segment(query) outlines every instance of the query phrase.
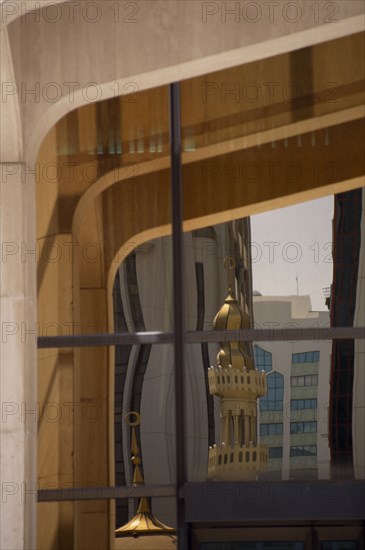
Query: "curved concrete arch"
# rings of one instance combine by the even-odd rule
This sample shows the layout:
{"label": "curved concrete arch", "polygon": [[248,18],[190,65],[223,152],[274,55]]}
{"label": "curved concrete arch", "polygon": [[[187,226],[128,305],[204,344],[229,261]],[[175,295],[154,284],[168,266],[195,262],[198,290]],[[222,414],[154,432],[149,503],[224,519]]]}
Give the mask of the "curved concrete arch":
{"label": "curved concrete arch", "polygon": [[[20,103],[25,159],[30,167],[34,164],[40,144],[48,132],[62,116],[82,105],[130,93],[130,83],[134,84],[134,90],[143,90],[265,58],[359,32],[364,29],[363,3],[357,0],[342,2],[336,25],[313,22],[313,14],[304,0],[299,1],[302,17],[294,23],[280,16],[279,24],[273,25],[267,16],[259,26],[247,26],[247,32],[242,32],[242,26],[228,19],[222,24],[221,14],[212,16],[202,12],[202,5],[192,0],[169,3],[140,0],[136,3],[139,19],[132,25],[115,13],[116,3],[106,0],[99,4],[100,15],[94,22],[82,12],[83,2],[74,3],[79,7],[70,20],[70,2],[58,2],[63,7],[59,20],[51,21],[44,16],[44,8],[39,21],[19,16],[8,25],[15,74],[14,85],[20,95]],[[41,51],[47,51],[48,57],[39,64],[36,56],[29,58],[30,44],[36,44]],[[26,93],[22,88],[25,81],[30,89],[33,83],[34,93]],[[116,59],[115,51],[124,52]],[[195,37],[190,41],[186,41],[186,35]],[[141,55],[141,50],[148,51],[148,55]]]}
{"label": "curved concrete arch", "polygon": [[163,157],[161,158],[143,162],[138,164],[123,166],[113,169],[104,174],[88,188],[86,192],[81,197],[76,207],[75,212],[73,217],[72,232],[77,233],[80,225],[90,204],[100,195],[115,184],[128,180],[132,178],[139,177],[164,170],[168,168],[170,163],[169,157]]}
{"label": "curved concrete arch", "polygon": [[[18,99],[12,94],[5,103],[2,98],[0,107],[1,113],[0,142],[0,163],[8,161],[15,162],[19,162],[23,159],[22,138],[22,132],[20,114],[20,108]],[[3,91],[7,84],[14,81],[14,74],[10,48],[8,32],[6,28],[0,28],[0,56],[1,78],[1,95],[3,98]]]}
{"label": "curved concrete arch", "polygon": [[[198,209],[187,210],[185,214],[184,232],[224,222],[288,205],[363,186],[363,174],[360,168],[360,173],[349,173],[347,177],[328,183],[313,185],[309,178],[307,183],[295,189],[291,185],[285,189],[272,189],[270,194],[266,199],[257,201],[254,196],[247,198],[241,193],[241,202],[236,200],[233,208],[227,208],[228,204],[215,207],[210,212],[204,208],[199,216]],[[358,124],[364,109],[360,106],[329,115],[320,116],[309,121],[298,122],[217,145],[213,145],[188,153],[183,153],[182,161],[192,174],[192,170],[208,159],[217,158],[218,155],[232,159],[243,149],[250,153],[257,143],[261,144],[261,152],[265,143],[268,147],[272,140],[278,141],[284,137],[296,137],[301,131],[306,132],[333,126],[335,132],[341,131],[342,123]],[[121,184],[135,180],[143,186],[142,177],[164,172],[168,169],[170,162],[169,156],[143,162],[138,164],[116,168],[104,174],[86,190],[78,202],[73,218],[72,231],[73,235],[77,235],[87,212],[96,199],[117,184]],[[167,218],[160,224],[155,217],[153,223],[126,236],[114,230],[113,241],[116,245],[107,269],[106,286],[111,289],[117,267],[132,249],[148,240],[167,235],[171,229]],[[188,204],[194,198],[189,179],[187,178],[186,192]],[[234,181],[231,186],[227,185],[226,196],[235,194]],[[204,185],[200,180],[199,187],[203,189]],[[301,162],[305,163],[304,156]],[[164,190],[169,192],[165,185]]]}
{"label": "curved concrete arch", "polygon": [[[44,7],[40,4],[39,0],[23,0],[17,3],[10,0],[1,0],[0,5],[0,28],[5,27],[14,21],[19,18],[24,17],[31,12],[38,11]],[[65,0],[52,0],[51,2],[47,2],[48,6],[56,5],[58,4],[65,3]]]}
{"label": "curved concrete arch", "polygon": [[[186,165],[211,159],[225,154],[252,148],[258,144],[263,145],[285,138],[294,137],[301,133],[311,132],[338,125],[346,122],[359,120],[363,118],[364,110],[362,105],[356,107],[306,120],[255,133],[221,143],[202,147],[197,150],[182,154],[182,164]],[[146,175],[167,169],[170,164],[170,157],[162,157],[160,158],[115,168],[104,174],[87,189],[78,202],[73,219],[73,232],[77,230],[78,224],[82,222],[83,216],[89,205],[99,195],[115,184],[129,179]],[[324,189],[318,191],[318,198],[332,192]],[[306,200],[305,195],[301,198],[295,196],[292,203]],[[265,204],[261,203],[260,209],[251,213],[256,213],[265,211]],[[266,209],[270,209],[276,207],[271,202]],[[213,223],[206,219],[206,225]],[[242,217],[238,212],[236,218]],[[201,228],[195,225],[192,229]],[[354,183],[354,187],[360,185]],[[309,193],[313,193],[312,187]]]}

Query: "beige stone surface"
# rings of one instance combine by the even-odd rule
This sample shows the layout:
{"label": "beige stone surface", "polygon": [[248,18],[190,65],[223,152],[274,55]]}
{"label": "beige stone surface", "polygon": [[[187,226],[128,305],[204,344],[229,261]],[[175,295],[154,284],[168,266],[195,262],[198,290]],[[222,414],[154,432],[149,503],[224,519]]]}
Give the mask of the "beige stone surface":
{"label": "beige stone surface", "polygon": [[19,162],[22,160],[22,136],[19,103],[18,99],[14,93],[7,95],[7,90],[14,90],[14,84],[15,78],[13,68],[12,57],[7,28],[0,28],[0,56],[1,78],[1,90],[0,117],[1,122],[0,129],[0,162],[4,162],[8,161]]}
{"label": "beige stone surface", "polygon": [[[73,15],[69,3],[60,4],[58,13],[49,14],[45,9],[38,13],[38,17],[19,17],[9,24],[10,41],[14,65],[15,83],[37,86],[36,92],[19,101],[23,140],[28,162],[34,162],[40,145],[48,130],[63,116],[80,105],[115,96],[116,92],[121,95],[225,68],[231,66],[264,58],[364,30],[364,7],[361,0],[338,0],[334,24],[320,2],[316,15],[305,0],[298,0],[298,16],[286,13],[285,2],[281,1],[277,13],[272,15],[264,2],[259,2],[261,11],[255,24],[249,20],[256,16],[241,13],[228,17],[221,11],[225,3],[215,3],[216,13],[209,15],[206,3],[182,0],[172,2],[140,0],[135,3],[135,14],[119,12],[112,1],[104,0],[99,6],[97,13],[88,13],[85,2],[78,2]],[[45,50],[48,56],[42,56],[42,63],[37,63],[38,56]],[[29,46],[37,55],[28,57]],[[115,57],[115,51],[124,53]],[[93,88],[89,83],[97,83]],[[55,35],[55,17],[57,31]]]}
{"label": "beige stone surface", "polygon": [[[1,176],[0,201],[0,227],[2,250],[2,260],[0,265],[1,305],[0,315],[2,334],[0,345],[0,398],[3,412],[1,420],[0,439],[1,455],[0,468],[0,479],[2,491],[2,499],[0,511],[0,546],[9,550],[35,547],[35,536],[36,508],[34,492],[36,488],[36,444],[37,432],[36,351],[35,342],[36,312],[35,275],[35,259],[33,254],[26,256],[22,255],[22,250],[34,250],[35,242],[35,199],[34,178],[30,175],[24,178],[24,164],[0,165]],[[34,493],[26,495],[27,490]],[[6,251],[4,256],[4,244]]]}

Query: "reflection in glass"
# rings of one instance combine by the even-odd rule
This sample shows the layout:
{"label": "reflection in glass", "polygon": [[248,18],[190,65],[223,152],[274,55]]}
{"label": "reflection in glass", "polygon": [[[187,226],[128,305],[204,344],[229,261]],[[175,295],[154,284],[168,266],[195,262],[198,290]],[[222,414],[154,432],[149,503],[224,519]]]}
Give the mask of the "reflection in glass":
{"label": "reflection in glass", "polygon": [[292,399],[291,402],[291,410],[312,409],[316,409],[317,407],[317,399]]}
{"label": "reflection in glass", "polygon": [[284,380],[284,378],[282,374],[274,372],[267,375],[267,394],[260,399],[260,411],[283,411]]}
{"label": "reflection in glass", "polygon": [[[259,444],[268,448],[268,470],[257,475],[259,480],[288,480],[331,479],[331,438],[335,437],[339,449],[345,448],[351,425],[341,426],[341,405],[335,410],[339,424],[336,432],[331,431],[329,416],[330,399],[334,391],[352,392],[352,386],[348,381],[347,366],[351,356],[343,346],[338,356],[342,365],[332,382],[330,361],[332,345],[330,341],[302,341],[299,337],[296,341],[244,343],[244,351],[254,362],[255,371],[265,371],[268,392],[261,397],[256,408]],[[244,219],[185,233],[186,330],[209,330],[229,285],[233,288],[245,316],[258,327],[325,327],[329,325],[330,317],[324,298],[322,311],[313,311],[310,295],[290,294],[284,295],[265,295],[253,290],[250,245],[250,219]],[[219,396],[209,394],[209,374],[211,365],[215,365],[218,346],[202,343],[187,346],[187,377],[188,473],[190,481],[206,481],[208,472],[212,467],[231,468],[259,462],[259,455],[255,449],[234,448],[221,438],[219,433],[221,424]],[[171,330],[171,242],[168,236],[143,244],[130,254],[118,271],[116,286],[119,303],[115,302],[120,330]],[[124,397],[137,404],[149,390],[150,381],[144,377],[147,371],[163,389],[168,387],[172,407],[171,386],[163,376],[172,369],[172,356],[142,346],[132,354],[124,347],[118,350],[117,369],[118,387],[122,387],[128,377],[133,376],[134,386],[122,392]],[[216,374],[215,384],[220,387],[238,388],[244,383],[253,384],[253,373],[221,368]],[[244,444],[245,432],[244,419],[229,413],[224,428],[225,437],[234,439],[237,433],[239,443]],[[156,387],[154,404],[160,412],[164,410],[164,398]],[[217,453],[215,463],[208,451],[209,447],[218,448],[223,442],[227,446]],[[254,428],[248,426],[249,441],[255,446]],[[224,259],[229,258],[233,269],[226,269]],[[172,441],[174,427],[171,421],[168,436]],[[156,461],[152,469],[159,477],[159,466]],[[163,521],[173,524],[170,518],[161,516]],[[279,275],[285,280],[286,272],[282,270]],[[278,263],[273,262],[272,269],[279,269]],[[286,217],[282,214],[282,225],[286,225]],[[266,278],[270,278],[270,273],[265,266]],[[155,285],[151,288],[151,273]]]}
{"label": "reflection in glass", "polygon": [[321,550],[357,550],[358,546],[356,541],[325,541],[321,542]]}
{"label": "reflection in glass", "polygon": [[290,433],[294,434],[299,433],[316,433],[317,431],[317,422],[313,421],[314,422],[291,422],[290,427]]}
{"label": "reflection in glass", "polygon": [[269,458],[282,458],[283,454],[283,447],[270,447],[269,450]]}
{"label": "reflection in glass", "polygon": [[297,353],[293,354],[292,357],[292,364],[301,363],[306,363],[319,362],[319,351],[313,351],[315,352],[310,351],[312,352]]}
{"label": "reflection in glass", "polygon": [[[329,414],[332,478],[365,478],[364,413],[364,394],[365,380],[363,364],[364,340],[334,340],[332,346],[330,407]],[[332,326],[365,326],[363,301],[364,283],[364,253],[365,239],[364,208],[365,194],[363,188],[335,195],[335,208],[333,224],[334,238],[334,262],[333,281],[330,301]]]}
{"label": "reflection in glass", "polygon": [[260,434],[261,436],[272,435],[282,435],[283,433],[283,424],[281,423],[271,423],[269,424],[260,424]]}
{"label": "reflection in glass", "polygon": [[304,542],[284,541],[262,542],[250,541],[245,542],[206,542],[200,544],[200,550],[304,550]]}
{"label": "reflection in glass", "polygon": [[291,457],[298,456],[316,456],[317,454],[317,446],[315,445],[306,445],[302,446],[291,446],[290,449],[290,455]]}
{"label": "reflection in glass", "polygon": [[265,350],[260,346],[256,344],[255,346],[254,344],[254,353],[255,363],[256,367],[260,370],[265,370],[263,371],[268,372],[273,369],[272,368],[272,354],[269,352]]}
{"label": "reflection in glass", "polygon": [[[120,486],[129,485],[133,482],[133,466],[130,459],[134,452],[131,446],[131,430],[126,421],[126,413],[135,409],[141,415],[141,423],[135,427],[135,444],[138,448],[142,462],[140,466],[145,485],[170,485],[175,483],[175,425],[174,400],[173,345],[149,345],[143,344],[138,346],[115,346],[115,391],[114,414],[115,484]],[[163,523],[174,526],[176,521],[174,497],[162,498],[153,497],[151,501],[151,511]],[[125,524],[136,514],[137,499],[116,499],[116,529]],[[114,314],[121,317],[120,303]],[[117,305],[119,297],[115,296]],[[116,282],[121,283],[117,276]]]}

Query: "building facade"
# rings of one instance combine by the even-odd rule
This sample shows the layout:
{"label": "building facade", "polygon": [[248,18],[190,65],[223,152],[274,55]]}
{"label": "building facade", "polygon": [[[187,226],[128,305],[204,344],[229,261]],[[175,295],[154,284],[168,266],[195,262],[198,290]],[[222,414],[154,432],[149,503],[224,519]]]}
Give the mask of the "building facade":
{"label": "building facade", "polygon": [[[293,13],[293,3],[234,3],[233,13],[227,3],[184,1],[91,2],[35,1],[14,2],[0,1],[1,130],[0,137],[1,202],[0,225],[2,246],[1,279],[1,461],[2,506],[0,512],[0,545],[8,550],[43,548],[98,550],[114,546],[115,450],[114,440],[115,348],[104,335],[115,332],[113,289],[117,270],[129,253],[145,243],[172,234],[170,179],[177,162],[184,179],[183,232],[195,231],[328,194],[344,192],[364,186],[363,77],[364,6],[362,0],[339,0],[335,3],[298,1]],[[186,547],[184,533],[200,520],[206,523],[227,519],[234,521],[236,508],[216,504],[214,496],[199,506],[207,488],[196,493],[186,477],[175,486],[162,489],[187,511],[179,515],[180,545]],[[178,125],[169,108],[170,84],[181,80],[181,163],[170,159],[170,137]],[[333,509],[327,502],[325,512],[346,521],[357,520],[362,504],[357,498],[359,485],[346,484],[350,505]],[[146,348],[138,361],[140,377],[148,373]],[[171,333],[153,335],[154,343],[172,342]],[[250,508],[256,520],[262,517],[262,507],[253,503]],[[137,333],[132,338],[145,346],[146,338]],[[175,297],[170,279],[165,295]],[[315,509],[317,520],[325,518],[323,509]],[[127,350],[116,364],[127,362]],[[287,517],[285,506],[280,508],[281,519]],[[141,383],[133,380],[137,397]],[[130,495],[126,486],[118,494]],[[247,508],[239,507],[241,518]]]}
{"label": "building facade", "polygon": [[[330,342],[315,341],[260,342],[254,345],[255,361],[258,369],[265,369],[268,389],[267,395],[260,400],[260,441],[268,446],[268,472],[262,477],[269,480],[295,480],[330,479],[330,451],[328,421],[330,402],[330,366],[331,346]],[[303,327],[327,327],[329,322],[329,314],[325,311],[316,312],[311,310],[310,296],[254,296],[254,312],[255,322],[259,327],[298,328],[298,334]]]}

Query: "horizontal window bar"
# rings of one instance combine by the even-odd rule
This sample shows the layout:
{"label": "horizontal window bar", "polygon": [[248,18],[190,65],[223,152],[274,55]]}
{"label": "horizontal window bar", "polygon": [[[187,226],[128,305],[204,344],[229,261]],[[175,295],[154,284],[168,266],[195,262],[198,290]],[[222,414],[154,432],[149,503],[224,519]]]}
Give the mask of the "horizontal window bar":
{"label": "horizontal window bar", "polygon": [[54,348],[77,347],[90,347],[122,345],[158,344],[173,343],[174,332],[138,332],[136,333],[108,333],[76,335],[38,337],[37,342],[39,348]]}
{"label": "horizontal window bar", "polygon": [[[288,341],[311,340],[356,339],[365,339],[365,328],[361,327],[299,328],[283,328],[276,329],[253,329],[222,331],[189,331],[185,333],[185,340],[186,344],[203,343],[214,343],[234,341]],[[103,346],[154,344],[165,344],[174,342],[174,332],[138,332],[137,333],[93,334],[66,336],[42,336],[37,339],[38,348],[94,347]]]}
{"label": "horizontal window bar", "polygon": [[139,486],[94,487],[63,488],[55,489],[41,489],[37,491],[37,502],[62,501],[87,500],[107,500],[119,498],[160,497],[171,497],[176,496],[176,485],[143,485]]}
{"label": "horizontal window bar", "polygon": [[[188,522],[202,522],[237,521],[279,519],[332,519],[336,518],[347,519],[356,519],[365,517],[365,502],[363,498],[365,487],[365,480],[319,480],[310,482],[302,481],[286,481],[218,482],[187,483],[180,491],[179,497],[186,500]],[[57,489],[42,489],[37,492],[37,502],[48,502],[94,500],[109,500],[121,498],[158,497],[176,497],[176,485],[143,485],[142,486],[88,487]]]}
{"label": "horizontal window bar", "polygon": [[319,481],[261,481],[226,483],[219,482],[199,483],[188,483],[184,489],[184,496],[186,503],[186,521],[193,523],[214,523],[254,521],[300,521],[323,520],[362,520],[365,516],[365,480],[327,480]]}

